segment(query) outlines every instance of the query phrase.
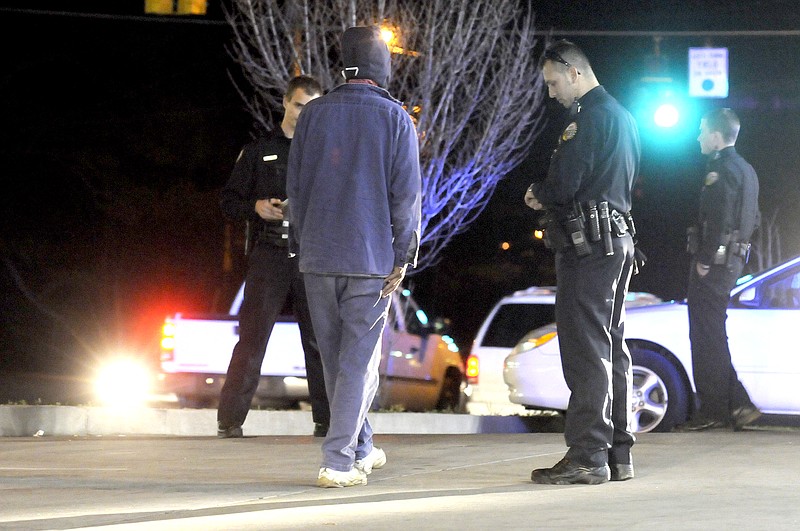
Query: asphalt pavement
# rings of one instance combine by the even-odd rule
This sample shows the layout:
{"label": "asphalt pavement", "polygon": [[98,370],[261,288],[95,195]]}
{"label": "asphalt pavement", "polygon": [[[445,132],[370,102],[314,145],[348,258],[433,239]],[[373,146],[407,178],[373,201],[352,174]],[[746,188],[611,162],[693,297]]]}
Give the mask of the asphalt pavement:
{"label": "asphalt pavement", "polygon": [[792,428],[764,427],[741,432],[641,434],[634,449],[636,477],[630,481],[591,486],[538,486],[529,481],[531,469],[553,465],[566,451],[561,433],[486,433],[442,435],[376,433],[375,442],[387,452],[388,464],[370,474],[368,485],[341,489],[321,489],[315,486],[320,459],[320,440],[307,435],[256,436],[223,440],[210,436],[75,436],[0,437],[0,529],[109,529],[162,530],[317,529],[362,530],[635,529],[800,529],[800,431]]}
{"label": "asphalt pavement", "polygon": [[[764,530],[800,529],[800,428],[797,418],[764,416],[756,428],[741,432],[641,434],[634,449],[636,477],[630,481],[593,486],[546,486],[530,483],[530,470],[555,464],[565,452],[562,418],[544,415],[528,417],[481,417],[436,413],[371,413],[377,443],[389,456],[386,466],[370,475],[368,485],[341,489],[321,489],[315,486],[320,460],[320,439],[312,438],[310,411],[251,411],[245,424],[245,439],[221,440],[215,437],[215,410],[143,408],[136,413],[85,406],[23,405],[41,403],[82,403],[81,399],[61,401],[81,386],[65,378],[37,388],[23,378],[7,378],[2,388],[15,402],[0,407],[0,529],[28,530],[49,529],[216,530],[265,529],[413,530],[622,529],[721,529]],[[40,394],[44,387],[52,396]]]}

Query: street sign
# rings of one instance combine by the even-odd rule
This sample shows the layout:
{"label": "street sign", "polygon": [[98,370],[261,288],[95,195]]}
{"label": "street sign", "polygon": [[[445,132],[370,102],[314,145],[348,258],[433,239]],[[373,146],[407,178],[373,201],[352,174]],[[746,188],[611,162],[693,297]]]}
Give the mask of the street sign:
{"label": "street sign", "polygon": [[717,98],[727,98],[729,90],[728,73],[728,48],[703,48],[689,48],[689,96],[694,97]]}

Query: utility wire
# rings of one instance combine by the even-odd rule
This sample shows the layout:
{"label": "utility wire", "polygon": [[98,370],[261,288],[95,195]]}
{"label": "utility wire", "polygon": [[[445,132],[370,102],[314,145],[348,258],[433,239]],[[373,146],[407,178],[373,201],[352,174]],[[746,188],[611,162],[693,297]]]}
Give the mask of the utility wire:
{"label": "utility wire", "polygon": [[550,32],[556,35],[562,36],[587,36],[610,37],[783,37],[800,36],[800,30],[734,30],[730,31],[716,30],[686,31],[674,31],[636,30],[623,30],[619,31],[609,30],[561,30],[553,28]]}
{"label": "utility wire", "polygon": [[[800,30],[701,30],[696,31],[646,30],[576,30],[552,28],[544,32],[562,36],[603,37],[791,37],[800,36]],[[226,20],[211,20],[195,16],[141,15],[129,15],[94,13],[88,13],[10,8],[0,8],[0,12],[37,15],[89,18],[148,22],[220,25],[228,25]]]}

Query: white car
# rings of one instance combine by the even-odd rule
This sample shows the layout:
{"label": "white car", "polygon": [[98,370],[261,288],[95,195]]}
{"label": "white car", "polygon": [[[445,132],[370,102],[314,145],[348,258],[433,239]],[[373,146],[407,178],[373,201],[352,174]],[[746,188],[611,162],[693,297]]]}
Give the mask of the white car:
{"label": "white car", "polygon": [[[466,408],[470,414],[483,415],[503,415],[524,414],[526,409],[523,405],[512,403],[509,399],[508,388],[503,379],[503,363],[516,344],[531,330],[554,322],[556,287],[531,287],[525,290],[518,291],[500,300],[489,313],[479,329],[466,362],[466,371],[469,384],[470,398]],[[661,300],[651,294],[630,292],[626,302],[627,306],[657,303]]]}
{"label": "white car", "polygon": [[[800,394],[796,391],[800,380],[800,343],[797,339],[797,328],[800,324],[800,256],[764,272],[741,278],[731,293],[727,325],[732,360],[739,377],[756,406],[764,413],[792,415],[800,415]],[[694,408],[694,396],[687,306],[685,301],[660,304],[626,310],[625,335],[633,360],[633,393],[631,404],[636,432],[667,431],[688,419]],[[510,401],[528,408],[566,411],[570,393],[564,381],[555,323],[529,332],[519,343],[505,361],[504,378],[508,386]]]}

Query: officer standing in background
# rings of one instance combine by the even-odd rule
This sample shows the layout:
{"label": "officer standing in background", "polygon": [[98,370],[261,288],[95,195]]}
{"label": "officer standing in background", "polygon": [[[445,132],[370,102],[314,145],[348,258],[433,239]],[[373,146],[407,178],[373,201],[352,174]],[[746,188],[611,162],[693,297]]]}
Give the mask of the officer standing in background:
{"label": "officer standing in background", "polygon": [[758,202],[759,183],[754,169],[736,151],[734,146],[740,129],[739,117],[730,109],[724,108],[709,112],[702,118],[698,140],[702,153],[708,157],[708,166],[700,198],[698,225],[689,229],[689,250],[693,255],[688,291],[688,304],[693,373],[699,404],[699,408],[688,423],[677,428],[682,431],[699,431],[717,429],[741,429],[761,416],[740,381],[731,361],[726,330],[727,309],[731,290],[740,276],[749,253],[750,239],[759,219]]}
{"label": "officer standing in background", "polygon": [[631,479],[634,475],[631,451],[635,439],[630,427],[629,399],[632,386],[631,356],[624,342],[624,303],[634,262],[633,223],[630,215],[631,191],[639,170],[640,144],[635,120],[599,83],[585,54],[573,43],[561,39],[545,50],[542,72],[550,96],[570,110],[570,121],[560,137],[545,180],[531,185],[525,196],[526,205],[536,210],[546,210],[548,240],[556,255],[557,294],[555,308],[564,378],[571,391],[565,423],[566,456],[551,468],[533,470],[532,482],[544,484],[594,484]]}
{"label": "officer standing in background", "polygon": [[229,180],[222,192],[221,205],[224,214],[231,219],[249,221],[256,244],[249,254],[243,301],[239,317],[240,338],[234,349],[220,397],[218,412],[218,434],[220,438],[243,437],[242,428],[260,379],[265,350],[275,322],[287,299],[291,295],[300,330],[305,359],[315,436],[326,436],[330,417],[320,354],[314,334],[303,282],[296,258],[290,256],[288,244],[288,221],[284,220],[282,203],[286,198],[286,171],[291,142],[299,115],[306,104],[322,94],[322,88],[316,80],[307,76],[298,76],[289,81],[283,102],[285,112],[279,132],[248,144],[239,155]]}

